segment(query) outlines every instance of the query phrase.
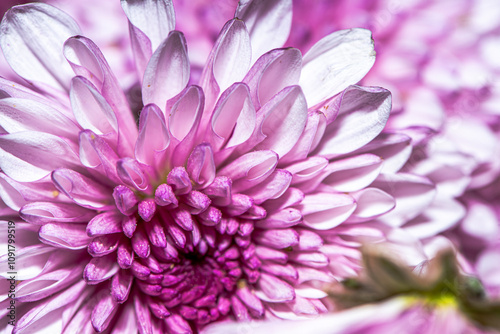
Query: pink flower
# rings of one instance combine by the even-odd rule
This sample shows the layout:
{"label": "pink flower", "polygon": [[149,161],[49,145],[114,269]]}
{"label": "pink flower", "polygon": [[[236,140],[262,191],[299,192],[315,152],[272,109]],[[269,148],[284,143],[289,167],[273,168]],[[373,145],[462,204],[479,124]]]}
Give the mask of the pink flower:
{"label": "pink flower", "polygon": [[[391,94],[383,88],[354,86],[370,69],[375,59],[370,31],[362,29],[343,30],[324,37],[303,56],[296,48],[279,49],[287,39],[291,21],[291,1],[241,2],[235,16],[222,27],[198,82],[192,74],[184,35],[175,29],[175,14],[170,1],[123,1],[122,6],[129,20],[132,50],[141,80],[142,111],[131,109],[118,81],[96,44],[82,35],[76,22],[65,13],[44,3],[11,8],[1,23],[0,45],[10,66],[30,84],[30,89],[4,79],[0,80],[0,129],[0,191],[3,230],[15,225],[15,267],[17,316],[13,333],[39,331],[72,333],[76,331],[155,332],[185,333],[198,330],[208,323],[231,319],[293,318],[316,315],[327,310],[321,300],[325,295],[313,282],[339,279],[359,271],[359,246],[366,240],[380,241],[386,238],[385,230],[419,214],[434,195],[434,186],[427,178],[397,173],[411,153],[410,137],[393,132],[381,134],[390,112]],[[9,278],[9,253],[0,256],[1,276]],[[10,301],[6,292],[0,304],[4,319]],[[396,201],[400,204],[384,225],[384,215],[394,208]]]}

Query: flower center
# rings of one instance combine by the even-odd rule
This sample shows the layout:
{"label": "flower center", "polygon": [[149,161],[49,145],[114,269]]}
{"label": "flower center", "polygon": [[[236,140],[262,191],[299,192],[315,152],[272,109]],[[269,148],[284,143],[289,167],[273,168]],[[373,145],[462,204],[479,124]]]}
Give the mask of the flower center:
{"label": "flower center", "polygon": [[123,240],[131,253],[123,257],[118,252],[118,263],[121,268],[131,273],[137,286],[143,294],[147,295],[152,313],[160,319],[175,313],[200,325],[216,320],[230,311],[231,299],[240,284],[254,284],[259,277],[260,261],[255,253],[256,249],[251,238],[255,220],[260,220],[266,216],[266,210],[256,205],[249,196],[231,193],[231,180],[224,177],[218,177],[205,189],[194,189],[195,185],[183,167],[176,167],[168,174],[167,182],[159,185],[154,190],[154,196],[147,196],[145,192],[139,193],[124,185],[116,186],[113,193],[117,209],[121,212],[123,232],[128,238]]}

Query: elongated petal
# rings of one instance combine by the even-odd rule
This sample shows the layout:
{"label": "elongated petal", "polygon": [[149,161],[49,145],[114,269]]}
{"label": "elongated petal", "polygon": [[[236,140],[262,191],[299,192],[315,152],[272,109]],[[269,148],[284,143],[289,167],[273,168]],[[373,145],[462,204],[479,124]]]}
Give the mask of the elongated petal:
{"label": "elongated petal", "polygon": [[234,16],[244,20],[250,35],[252,46],[252,57],[254,61],[267,51],[276,48],[282,47],[288,38],[292,23],[292,0],[246,0],[238,2],[238,7]]}
{"label": "elongated petal", "polygon": [[411,219],[417,216],[422,210],[430,205],[436,194],[435,187],[429,179],[420,176],[401,173],[396,174],[384,174],[379,176],[372,186],[380,189],[394,197],[396,201],[396,208],[391,212],[378,219],[392,226],[400,226]]}
{"label": "elongated petal", "polygon": [[157,105],[151,104],[145,107],[141,112],[139,124],[139,136],[136,143],[135,150],[135,157],[140,162],[152,166],[156,166],[156,163],[162,163],[162,153],[168,148],[170,141],[170,137],[163,113]]}
{"label": "elongated petal", "polygon": [[39,132],[19,132],[0,136],[0,167],[5,174],[17,181],[24,182],[30,182],[39,180],[51,173],[52,170],[61,167],[66,167],[70,168],[79,166],[77,156],[70,145],[60,138],[50,134]]}
{"label": "elongated petal", "polygon": [[462,204],[455,200],[451,199],[437,199],[423,212],[424,213],[405,225],[404,229],[416,237],[422,239],[434,236],[456,225],[465,215],[466,211]]}
{"label": "elongated petal", "polygon": [[168,125],[171,135],[176,140],[175,145],[171,145],[173,151],[172,156],[172,164],[176,166],[183,165],[192,150],[194,143],[194,139],[200,125],[205,104],[205,97],[202,89],[197,86],[189,86],[180,94],[176,97],[170,100],[167,105]]}
{"label": "elongated petal", "polygon": [[363,146],[375,138],[383,129],[388,119],[391,108],[391,93],[383,88],[351,86],[343,92],[339,115],[335,121],[327,126],[324,136],[314,153],[329,158],[339,154],[343,154],[351,152]]}
{"label": "elongated petal", "polygon": [[243,80],[251,88],[253,104],[258,108],[266,103],[276,94],[284,88],[288,86],[297,85],[299,80],[302,62],[302,57],[299,50],[291,48],[279,49],[270,51],[259,58],[249,71]]}
{"label": "elongated petal", "polygon": [[220,149],[224,147],[229,148],[236,146],[246,141],[254,131],[256,118],[255,109],[251,101],[249,89],[247,85],[240,83],[235,83],[224,92],[216,104],[207,133],[206,137],[212,144],[214,148]]}
{"label": "elongated petal", "polygon": [[211,109],[220,93],[225,90],[233,83],[241,81],[247,72],[251,61],[252,52],[249,35],[244,23],[241,20],[236,19],[226,22],[212,50],[202,74],[200,82],[207,97],[207,106]]}
{"label": "elongated petal", "polygon": [[[55,310],[63,307],[71,303],[80,296],[83,291],[86,287],[86,283],[84,281],[80,281],[68,288],[52,297],[45,300],[36,306],[32,308],[17,321],[15,329],[15,332],[20,333],[31,325],[43,318],[46,315]],[[35,328],[32,329],[36,330]]]}
{"label": "elongated petal", "polygon": [[306,54],[303,59],[303,66],[300,84],[304,91],[309,106],[313,106],[337,94],[350,85],[355,84],[363,78],[373,65],[375,60],[375,55],[373,42],[370,30],[360,29],[355,29],[343,30],[335,32],[325,37],[315,44]]}
{"label": "elongated petal", "polygon": [[38,276],[32,279],[23,282],[16,287],[16,294],[17,300],[24,302],[36,301],[47,297],[62,290],[71,284],[81,277],[82,265],[77,265],[75,266],[68,266],[67,268],[51,271]]}
{"label": "elongated petal", "polygon": [[77,121],[84,129],[88,129],[99,135],[112,133],[116,134],[118,130],[118,121],[111,107],[104,98],[97,90],[95,86],[89,81],[83,77],[76,76],[71,82],[70,98],[73,112]]}
{"label": "elongated petal", "polygon": [[299,86],[292,86],[284,89],[265,105],[261,109],[263,119],[260,130],[266,137],[261,143],[257,145],[256,149],[266,149],[273,150],[281,157],[290,151],[296,143],[305,127],[307,119],[307,105],[303,94]]}
{"label": "elongated petal", "polygon": [[[154,0],[139,1],[133,0],[121,0],[122,7],[131,24],[142,31],[149,39],[151,42],[152,50],[153,52],[175,27],[175,15],[172,1],[168,0],[162,0],[158,1]],[[156,15],[151,15],[152,12]]]}
{"label": "elongated petal", "polygon": [[25,205],[20,209],[20,216],[26,221],[32,224],[41,225],[54,222],[87,222],[96,214],[94,212],[73,204],[49,202],[39,202],[32,202]]}
{"label": "elongated petal", "polygon": [[206,144],[201,144],[195,147],[192,152],[188,159],[187,164],[187,171],[190,176],[192,181],[201,189],[211,184],[215,178],[216,171],[214,161],[213,154],[211,146],[205,143]]}
{"label": "elongated petal", "polygon": [[118,304],[111,295],[108,294],[102,297],[97,304],[92,312],[91,317],[92,324],[94,328],[97,332],[101,332],[105,330],[109,325],[109,324],[113,319],[114,314],[118,311]]}
{"label": "elongated petal", "polygon": [[142,86],[142,96],[144,105],[154,103],[163,110],[168,100],[181,92],[187,85],[190,75],[189,61],[187,55],[187,48],[185,39],[182,33],[173,30],[153,54],[145,70]]}
{"label": "elongated petal", "polygon": [[262,273],[258,282],[258,286],[261,291],[257,291],[257,296],[261,299],[266,301],[275,302],[281,302],[293,300],[295,297],[295,292],[293,288],[287,283],[271,275],[266,274]]}
{"label": "elongated petal", "polygon": [[94,236],[118,233],[123,231],[122,225],[122,221],[123,217],[120,213],[108,211],[97,215],[90,221],[86,227],[87,235],[92,237]]}
{"label": "elongated petal", "polygon": [[81,163],[85,166],[93,169],[104,176],[108,179],[114,182],[119,182],[116,169],[116,165],[118,158],[117,154],[108,144],[103,138],[96,135],[91,130],[85,130],[80,132],[79,141],[80,146],[79,149]]}
{"label": "elongated petal", "polygon": [[356,204],[354,200],[351,196],[344,194],[318,193],[307,195],[298,207],[301,211],[304,217],[304,223],[308,226],[315,229],[322,230],[330,229],[344,222],[352,213],[356,209]]}
{"label": "elongated petal", "polygon": [[233,181],[233,189],[239,188],[237,191],[251,187],[262,181],[270,175],[274,170],[277,164],[278,158],[276,154],[272,151],[254,151],[246,154],[233,161],[227,166],[220,170],[218,174],[231,178]]}
{"label": "elongated petal", "polygon": [[0,126],[9,133],[19,132],[29,130],[44,132],[69,139],[74,142],[78,141],[76,136],[80,129],[76,123],[64,114],[48,105],[28,99],[10,98],[0,99]]}
{"label": "elongated petal", "polygon": [[73,75],[71,68],[64,58],[62,51],[63,44],[69,37],[80,34],[80,29],[74,20],[65,13],[54,7],[43,3],[38,3],[15,7],[7,12],[0,26],[0,45],[9,64],[17,73],[28,81],[36,85],[40,83],[56,89],[69,90],[69,81]]}
{"label": "elongated petal", "polygon": [[[64,55],[71,65],[76,74],[88,80],[92,85],[85,83],[89,87],[90,93],[94,96],[88,96],[96,100],[90,102],[96,102],[102,110],[96,110],[94,113],[105,111],[106,118],[114,129],[119,128],[119,152],[128,155],[131,153],[131,148],[137,134],[137,130],[136,123],[131,111],[125,95],[105,58],[95,43],[89,39],[82,36],[75,36],[66,41],[64,48]],[[98,94],[93,92],[92,84],[97,89]],[[106,106],[108,104],[112,110],[113,116]]]}
{"label": "elongated petal", "polygon": [[92,239],[87,236],[86,230],[86,226],[82,224],[49,223],[42,226],[39,232],[40,241],[58,248],[72,249],[73,250],[86,248]]}
{"label": "elongated petal", "polygon": [[69,169],[57,169],[52,174],[52,180],[57,189],[63,193],[77,204],[90,209],[101,209],[112,204],[111,191],[101,184],[81,174]]}
{"label": "elongated petal", "polygon": [[369,220],[384,214],[394,209],[396,202],[394,198],[385,192],[377,188],[365,188],[351,195],[356,199],[357,205],[356,209],[353,214],[349,219],[350,222],[359,222]]}

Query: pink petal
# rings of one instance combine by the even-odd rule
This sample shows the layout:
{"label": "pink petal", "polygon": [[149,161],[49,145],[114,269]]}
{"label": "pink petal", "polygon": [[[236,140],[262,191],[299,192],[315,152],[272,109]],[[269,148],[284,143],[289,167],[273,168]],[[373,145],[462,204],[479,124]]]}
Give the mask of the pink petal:
{"label": "pink petal", "polygon": [[13,180],[4,174],[0,172],[0,196],[5,204],[10,208],[17,211],[24,205],[31,201],[48,201],[53,200],[56,198],[62,202],[67,202],[64,196],[59,197],[59,193],[51,182],[28,183],[28,184],[17,182]]}
{"label": "pink petal", "polygon": [[314,229],[321,230],[326,230],[337,226],[346,220],[356,208],[356,204],[354,200],[351,196],[344,194],[320,193],[308,194],[301,203],[297,206],[302,213],[304,218],[304,224]]}
{"label": "pink petal", "polygon": [[67,142],[56,136],[39,132],[19,132],[17,133],[0,135],[0,167],[5,174],[17,181],[24,182],[31,182],[39,180],[48,175],[55,169],[61,167],[76,168],[79,164],[77,156],[74,150]]}
{"label": "pink petal", "polygon": [[80,132],[79,143],[80,145],[79,150],[81,163],[85,166],[93,169],[107,178],[116,183],[120,183],[117,173],[117,167],[118,155],[107,143],[102,137],[96,136],[91,130],[85,130]]}
{"label": "pink petal", "polygon": [[59,90],[68,90],[70,80],[73,75],[71,68],[64,58],[62,52],[63,42],[70,37],[81,33],[77,24],[70,16],[56,8],[43,3],[38,3],[21,6],[17,6],[8,11],[2,21],[0,28],[2,32],[0,39],[0,45],[7,61],[14,71],[29,82],[41,86],[46,85]]}
{"label": "pink petal", "polygon": [[144,191],[150,187],[149,181],[139,163],[135,159],[127,158],[123,158],[118,161],[116,165],[116,169],[118,176],[122,182],[138,190]]}
{"label": "pink petal", "polygon": [[103,135],[112,134],[116,140],[118,129],[118,123],[117,118],[113,110],[109,104],[92,83],[85,78],[78,76],[73,78],[71,82],[70,97],[72,109],[76,119],[81,126],[85,129],[88,129],[99,135]]}
{"label": "pink petal", "polygon": [[249,35],[244,23],[237,19],[228,21],[222,29],[209,57],[202,74],[200,81],[202,87],[206,95],[206,103],[208,108],[212,108],[220,93],[226,90],[232,83],[241,81],[247,72],[250,65],[252,54]]}
{"label": "pink petal", "polygon": [[61,137],[66,138],[73,142],[77,142],[77,133],[81,130],[74,121],[59,111],[48,105],[27,99],[10,98],[0,99],[0,125],[6,132],[11,133],[24,131],[28,130],[37,131],[48,133]]}
{"label": "pink petal", "polygon": [[66,222],[71,223],[75,222],[80,223],[85,223],[95,216],[95,212],[86,209],[73,204],[50,202],[32,202],[23,206],[20,210],[19,215],[26,221],[32,224],[41,225],[54,222],[59,222],[57,223]]}
{"label": "pink petal", "polygon": [[216,169],[215,167],[212,149],[209,144],[204,143],[195,147],[192,152],[188,159],[187,164],[187,171],[190,176],[190,178],[198,189],[202,189],[211,184],[215,178]]}
{"label": "pink petal", "polygon": [[283,249],[288,247],[297,245],[299,241],[299,235],[295,230],[291,229],[269,229],[265,230],[260,230],[254,231],[253,237],[258,244],[270,247],[277,249]]}
{"label": "pink petal", "polygon": [[79,279],[81,279],[82,266],[77,265],[75,266],[70,266],[66,268],[52,271],[42,274],[32,279],[24,281],[17,285],[16,290],[16,299],[21,302],[31,302],[40,300],[61,291]]}
{"label": "pink petal", "polygon": [[149,104],[143,108],[140,115],[139,128],[139,134],[135,148],[135,157],[140,162],[155,167],[164,163],[164,154],[170,143],[170,136],[166,125],[164,116],[161,110],[154,104]]}
{"label": "pink petal", "polygon": [[[175,14],[172,2],[164,0],[158,1],[149,0],[140,2],[129,0],[120,1],[124,11],[129,20],[129,24],[132,46],[137,67],[138,73],[142,74],[151,55],[168,35],[175,27]],[[149,13],[156,13],[153,16]]]}
{"label": "pink petal", "polygon": [[396,202],[394,198],[385,192],[377,188],[366,188],[355,193],[351,193],[357,202],[357,206],[351,217],[349,218],[349,222],[360,222],[373,219],[386,213],[395,208]]}
{"label": "pink petal", "polygon": [[53,311],[63,307],[75,301],[83,292],[87,286],[84,281],[79,281],[70,287],[55,295],[51,298],[46,299],[39,304],[31,308],[16,322],[15,333],[21,332],[26,329],[31,325],[38,321],[42,321],[41,319]]}
{"label": "pink petal", "polygon": [[292,86],[284,89],[261,108],[258,119],[261,120],[259,131],[265,136],[265,139],[257,145],[255,149],[261,150],[266,149],[273,150],[281,157],[290,151],[299,139],[305,127],[307,119],[307,105],[303,94],[299,86]]}
{"label": "pink petal", "polygon": [[91,242],[91,238],[87,236],[85,224],[79,224],[49,223],[41,226],[39,233],[40,241],[46,244],[59,248],[72,249],[70,250],[83,249]]}
{"label": "pink petal", "polygon": [[119,233],[123,231],[122,227],[122,223],[123,215],[117,212],[107,211],[108,212],[101,213],[97,215],[90,221],[86,227],[88,236],[95,236],[108,234]]}
{"label": "pink petal", "polygon": [[137,133],[137,127],[128,103],[122,89],[104,57],[96,44],[89,39],[82,36],[76,36],[67,40],[64,46],[64,55],[69,62],[76,74],[83,77],[91,82],[102,95],[117,116],[118,126],[120,130],[119,152],[125,154],[130,154],[133,143]]}
{"label": "pink petal", "polygon": [[292,179],[291,173],[285,170],[280,169],[276,169],[264,182],[259,184],[252,188],[245,190],[245,194],[246,194],[252,198],[255,204],[260,204],[270,199],[275,199],[280,197],[288,188]]}
{"label": "pink petal", "polygon": [[381,174],[371,186],[378,188],[394,197],[396,201],[396,208],[378,219],[392,226],[400,226],[418,215],[421,211],[429,206],[434,199],[436,193],[434,186],[427,178],[409,174],[400,173],[396,174]]}
{"label": "pink petal", "polygon": [[318,250],[322,245],[323,247],[323,239],[316,233],[312,231],[304,229],[297,229],[297,230],[299,234],[299,244],[294,248],[297,250],[305,251],[309,251]]}
{"label": "pink petal", "polygon": [[252,45],[252,57],[254,61],[269,50],[282,47],[287,40],[289,35],[292,23],[292,0],[271,0],[269,1],[242,1],[238,3],[238,7],[234,16],[243,20],[245,23],[249,32]]}
{"label": "pink petal", "polygon": [[326,158],[317,156],[313,156],[301,161],[295,163],[286,167],[286,170],[292,174],[292,184],[294,184],[309,180],[309,179],[313,178],[323,171],[329,162]]}
{"label": "pink petal", "polygon": [[295,298],[295,292],[293,288],[287,283],[271,275],[266,274],[262,273],[257,284],[260,291],[257,291],[256,294],[259,298],[265,301],[274,302],[281,302],[290,301]]}
{"label": "pink petal", "polygon": [[83,277],[87,284],[92,285],[100,283],[111,278],[119,270],[120,270],[113,256],[109,256],[92,258],[86,266],[84,270]]}
{"label": "pink petal", "polygon": [[[137,333],[138,331],[138,325],[136,320],[134,307],[132,303],[126,303],[123,308],[120,309],[120,314],[112,329],[118,333],[126,333],[124,332]],[[62,333],[65,334],[70,334],[68,333]]]}
{"label": "pink petal", "polygon": [[244,287],[237,290],[236,294],[245,305],[257,313],[258,316],[263,315],[264,311],[264,308],[259,298],[256,297],[248,287]]}
{"label": "pink petal", "polygon": [[267,229],[280,228],[284,228],[294,226],[302,222],[302,215],[300,211],[294,208],[287,208],[280,211],[275,212],[267,217],[263,220],[256,221],[255,226],[260,228]]}
{"label": "pink petal", "polygon": [[341,154],[349,153],[365,145],[375,138],[383,129],[389,116],[391,108],[391,93],[383,88],[351,86],[345,90],[341,96],[342,100],[340,104],[340,108],[339,115],[335,121],[328,125],[323,138],[315,150],[315,154],[324,156],[328,158]]}
{"label": "pink petal", "polygon": [[176,31],[172,31],[153,54],[145,70],[142,85],[142,96],[144,105],[154,103],[162,109],[166,106],[167,100],[179,94],[186,86],[189,80],[190,72],[189,61],[187,55],[187,48],[185,39],[182,33]]}
{"label": "pink petal", "polygon": [[269,51],[257,60],[243,80],[251,88],[252,96],[252,100],[257,109],[269,101],[272,97],[283,89],[288,86],[297,85],[299,80],[302,62],[302,57],[299,50],[291,48],[280,49]]}
{"label": "pink petal", "polygon": [[214,109],[210,123],[210,127],[208,127],[206,136],[213,147],[217,149],[234,147],[246,141],[254,131],[256,118],[255,109],[250,99],[250,92],[247,85],[240,83],[235,83],[224,92],[218,101]]}
{"label": "pink petal", "polygon": [[91,317],[91,321],[94,328],[97,332],[101,332],[105,330],[109,325],[118,309],[118,303],[114,300],[112,296],[106,293],[97,303],[92,312]]}
{"label": "pink petal", "polygon": [[324,113],[317,111],[308,112],[306,124],[304,130],[292,149],[280,159],[280,165],[286,166],[287,163],[289,163],[304,159],[309,155],[309,153],[315,149],[321,141],[327,125],[327,120]]}
{"label": "pink petal", "polygon": [[168,114],[168,127],[172,136],[171,146],[173,151],[172,156],[172,165],[179,166],[184,164],[194,145],[194,139],[198,130],[204,108],[205,99],[203,90],[197,86],[188,86],[182,93],[168,101],[166,114]]}
{"label": "pink petal", "polygon": [[303,58],[303,65],[300,84],[303,89],[309,106],[313,106],[339,93],[350,85],[355,84],[363,78],[373,65],[375,60],[375,54],[371,31],[357,28],[353,29],[337,31],[325,37],[318,42],[307,52]]}
{"label": "pink petal", "polygon": [[323,179],[322,184],[326,184],[336,191],[341,192],[350,192],[359,190],[365,188],[373,182],[380,173],[384,161],[380,157],[369,154],[361,155],[335,161],[329,164],[324,173],[327,177]]}
{"label": "pink petal", "polygon": [[412,139],[405,134],[395,133],[382,133],[373,140],[355,152],[354,154],[366,153],[370,153],[381,157],[384,161],[381,172],[384,173],[394,173],[400,170],[409,158],[412,151]]}
{"label": "pink petal", "polygon": [[89,244],[87,249],[89,254],[95,257],[100,257],[114,252],[117,248],[119,243],[120,237],[118,234],[105,235],[96,237],[95,236]]}
{"label": "pink petal", "polygon": [[111,198],[111,190],[99,183],[81,174],[69,169],[58,169],[52,172],[52,180],[57,189],[63,193],[69,198],[79,205],[91,209],[102,209],[111,205],[112,205]]}
{"label": "pink petal", "polygon": [[446,199],[435,199],[432,203],[422,214],[403,226],[406,231],[418,238],[422,239],[434,236],[453,227],[460,221],[463,219],[466,213],[464,206],[457,201],[452,199],[444,198]]}
{"label": "pink petal", "polygon": [[127,271],[123,270],[119,270],[117,274],[112,278],[111,287],[111,295],[116,302],[121,303],[127,300],[130,292],[133,281],[133,276],[128,273]]}

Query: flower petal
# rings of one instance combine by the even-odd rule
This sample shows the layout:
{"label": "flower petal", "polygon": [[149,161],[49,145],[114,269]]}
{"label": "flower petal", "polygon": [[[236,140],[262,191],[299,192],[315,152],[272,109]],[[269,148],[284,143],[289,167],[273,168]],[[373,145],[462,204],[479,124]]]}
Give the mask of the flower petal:
{"label": "flower petal", "polygon": [[212,108],[220,93],[227,89],[232,83],[242,81],[250,66],[252,49],[251,48],[249,35],[244,23],[240,20],[234,19],[227,22],[222,29],[209,57],[201,77],[200,82],[206,97],[206,103],[208,108]]}
{"label": "flower petal", "polygon": [[234,16],[244,20],[250,35],[252,46],[252,56],[253,62],[263,54],[269,50],[276,48],[282,47],[288,38],[292,24],[292,0],[244,0],[238,2],[238,7]]}
{"label": "flower petal", "polygon": [[409,174],[400,173],[396,174],[381,174],[371,186],[380,189],[394,197],[396,201],[396,208],[378,219],[392,226],[400,226],[418,215],[424,209],[428,207],[434,199],[436,193],[434,185],[427,178]]}
{"label": "flower petal", "polygon": [[275,151],[281,157],[290,151],[296,143],[304,130],[307,120],[307,105],[303,94],[299,86],[292,86],[284,89],[263,106],[259,113],[261,120],[260,131],[266,138],[255,147],[260,150],[267,149]]}
{"label": "flower petal", "polygon": [[58,248],[62,248],[74,250],[86,248],[92,239],[87,236],[85,224],[79,224],[49,223],[44,225],[40,228],[39,235],[40,240],[44,243]]}
{"label": "flower petal", "polygon": [[346,194],[323,193],[307,194],[303,201],[297,206],[303,215],[305,225],[317,230],[326,230],[337,226],[346,220],[354,211],[356,207],[356,203],[352,197]]}
{"label": "flower petal", "polygon": [[256,295],[261,299],[265,301],[272,302],[281,302],[290,301],[295,298],[295,292],[292,286],[285,282],[280,279],[268,274],[262,273],[257,284],[260,291],[256,291]]}
{"label": "flower petal", "polygon": [[59,167],[78,168],[79,162],[77,156],[70,145],[65,141],[60,138],[50,134],[39,132],[29,131],[31,132],[19,132],[11,134],[0,135],[0,167],[5,174],[17,181],[24,182],[31,182],[39,180],[51,173],[51,171]]}
{"label": "flower petal", "polygon": [[9,133],[12,133],[30,130],[38,131],[48,133],[68,139],[74,142],[77,141],[77,134],[81,129],[74,121],[59,111],[48,105],[28,99],[12,98],[0,99],[0,126]]}
{"label": "flower petal", "polygon": [[70,37],[81,33],[77,24],[70,16],[56,8],[43,3],[38,3],[14,7],[6,13],[0,27],[0,45],[7,61],[14,71],[28,81],[36,86],[39,84],[46,85],[59,90],[68,90],[70,80],[73,75],[71,68],[64,58],[62,51],[63,43]]}
{"label": "flower petal", "polygon": [[145,70],[142,85],[142,96],[144,105],[154,103],[162,109],[164,109],[168,100],[181,92],[186,86],[189,80],[190,74],[190,66],[187,54],[187,47],[185,39],[182,33],[173,30],[153,54]]}
{"label": "flower petal", "polygon": [[164,154],[170,143],[170,137],[163,113],[158,106],[151,104],[147,104],[141,112],[139,123],[139,135],[135,147],[135,156],[138,161],[144,164],[157,167],[163,163]]}
{"label": "flower petal", "polygon": [[320,155],[330,158],[336,155],[349,153],[365,145],[375,138],[382,130],[385,126],[391,109],[391,93],[383,88],[351,86],[345,90],[341,98],[339,115],[335,121],[327,126],[325,133],[322,140],[314,152],[315,155]]}
{"label": "flower petal", "polygon": [[250,91],[247,85],[240,83],[235,83],[224,92],[218,101],[214,109],[211,120],[210,125],[207,129],[206,137],[215,149],[229,148],[234,147],[244,142],[249,139],[255,128],[256,116],[255,109],[250,98]]}
{"label": "flower petal", "polygon": [[[143,1],[131,0],[121,0],[122,7],[129,21],[129,25],[131,38],[132,47],[138,71],[142,75],[151,55],[168,35],[175,27],[175,14],[172,1],[168,0],[147,0]],[[156,15],[151,15],[152,12]]]}
{"label": "flower petal", "polygon": [[335,95],[351,85],[355,84],[363,78],[373,65],[375,60],[375,55],[373,41],[369,30],[356,28],[345,30],[337,31],[325,37],[318,42],[307,52],[303,58],[303,66],[300,84],[304,91],[309,106],[313,106]]}

